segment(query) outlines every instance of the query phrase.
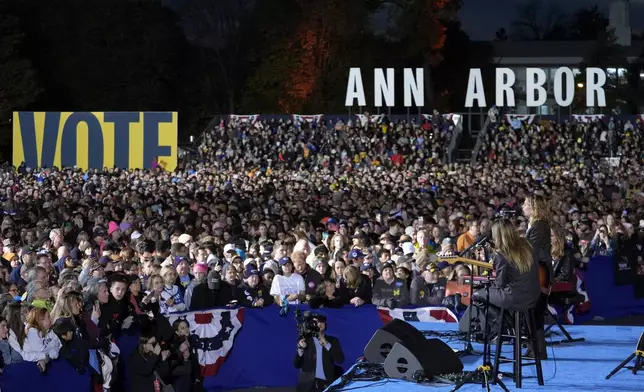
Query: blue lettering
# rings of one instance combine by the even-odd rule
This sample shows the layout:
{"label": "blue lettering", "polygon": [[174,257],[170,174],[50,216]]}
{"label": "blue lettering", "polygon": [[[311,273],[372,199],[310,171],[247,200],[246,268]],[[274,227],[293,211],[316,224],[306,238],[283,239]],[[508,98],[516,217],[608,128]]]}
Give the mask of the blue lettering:
{"label": "blue lettering", "polygon": [[[36,140],[35,117],[34,112],[18,112],[20,128],[25,165],[33,169],[39,167],[38,150]],[[60,119],[60,113],[52,112],[45,115],[43,140],[40,163],[40,167],[48,168],[53,167],[59,129]]]}
{"label": "blue lettering", "polygon": [[101,124],[93,114],[88,112],[78,112],[70,115],[63,128],[61,151],[61,166],[66,167],[71,167],[77,165],[77,140],[78,124],[82,122],[86,123],[88,128],[88,145],[89,169],[102,169],[104,160],[104,144]]}
{"label": "blue lettering", "polygon": [[129,168],[129,144],[130,124],[139,122],[140,118],[140,114],[135,112],[118,112],[114,113],[105,113],[104,121],[114,123],[114,167],[122,168],[126,169]]}
{"label": "blue lettering", "polygon": [[143,167],[149,170],[152,166],[152,162],[155,158],[163,156],[170,156],[172,151],[170,146],[159,146],[158,138],[159,124],[162,123],[172,123],[173,118],[172,113],[150,112],[152,113],[144,113],[143,140]]}

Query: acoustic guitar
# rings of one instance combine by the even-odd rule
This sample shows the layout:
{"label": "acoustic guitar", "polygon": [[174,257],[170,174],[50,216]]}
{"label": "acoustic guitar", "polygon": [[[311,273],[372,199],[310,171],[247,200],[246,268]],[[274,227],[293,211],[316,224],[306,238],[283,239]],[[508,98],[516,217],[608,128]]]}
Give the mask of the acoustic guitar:
{"label": "acoustic guitar", "polygon": [[479,267],[483,269],[492,270],[493,268],[493,264],[473,259],[465,258],[458,256],[442,256],[437,258],[437,262],[446,262],[452,264],[459,262],[470,265]]}
{"label": "acoustic guitar", "polygon": [[[493,269],[493,264],[484,262],[477,260],[455,256],[443,256],[437,258],[437,262],[447,262],[451,264],[459,262],[489,270]],[[540,263],[539,266],[539,280],[541,292],[547,295],[550,295],[551,287],[548,268],[544,265]],[[464,287],[453,286],[455,292],[462,293]],[[469,284],[467,290],[465,293],[469,293]],[[469,296],[468,301],[469,303]]]}
{"label": "acoustic guitar", "polygon": [[544,295],[549,295],[551,291],[551,283],[548,268],[543,263],[539,263],[539,280],[541,291]]}

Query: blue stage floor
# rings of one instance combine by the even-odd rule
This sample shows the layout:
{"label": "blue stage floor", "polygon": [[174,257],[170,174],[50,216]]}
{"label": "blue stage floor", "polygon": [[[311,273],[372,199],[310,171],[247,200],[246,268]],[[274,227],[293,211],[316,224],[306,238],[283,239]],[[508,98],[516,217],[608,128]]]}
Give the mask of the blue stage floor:
{"label": "blue stage floor", "polygon": [[[534,366],[524,368],[523,389],[517,389],[512,379],[505,377],[504,381],[509,390],[550,392],[571,391],[644,391],[644,370],[634,376],[630,370],[623,369],[608,380],[604,377],[609,373],[635,350],[637,341],[644,328],[640,327],[602,326],[571,326],[567,328],[573,338],[585,337],[585,342],[564,344],[547,348],[549,359],[543,362],[543,371],[545,386],[539,387],[536,379]],[[428,384],[420,384],[399,380],[386,379],[381,382],[352,382],[337,391],[359,390],[364,391],[374,390],[393,392],[405,392],[426,391],[430,388],[436,391],[451,391],[455,385],[434,383]],[[420,330],[445,331],[456,330],[458,326],[453,324],[412,323]],[[482,364],[482,356],[467,356],[462,358],[465,371],[475,370],[477,366]],[[459,391],[483,391],[481,384],[466,384]],[[502,365],[501,370],[512,372],[512,363]],[[449,343],[452,348],[462,349],[462,342]],[[504,356],[511,355],[511,345],[503,349]],[[500,391],[500,387],[492,385],[491,390]],[[482,351],[482,346],[475,345],[474,350]],[[561,336],[553,335],[554,340],[560,340]],[[633,359],[629,365],[635,364]]]}

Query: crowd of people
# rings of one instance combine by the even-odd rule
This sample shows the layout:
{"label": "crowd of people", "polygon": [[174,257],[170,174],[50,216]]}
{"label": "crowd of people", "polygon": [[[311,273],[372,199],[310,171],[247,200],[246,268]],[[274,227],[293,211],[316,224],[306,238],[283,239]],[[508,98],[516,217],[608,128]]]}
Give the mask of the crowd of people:
{"label": "crowd of people", "polygon": [[[441,158],[454,126],[437,115],[434,122],[346,124],[340,121],[296,126],[287,122],[223,123],[204,133],[195,156],[185,156],[175,172],[131,170],[85,171],[74,168],[2,167],[2,220],[0,227],[3,251],[0,269],[0,358],[2,367],[21,361],[32,362],[45,373],[51,360],[67,359],[77,371],[91,373],[95,384],[105,391],[122,389],[120,349],[113,343],[121,334],[140,333],[140,345],[128,360],[131,390],[154,391],[161,385],[173,385],[176,391],[197,391],[203,389],[198,360],[187,322],[180,320],[170,325],[163,314],[224,306],[261,307],[305,303],[313,307],[439,305],[460,306],[447,284],[474,272],[465,264],[452,264],[444,258],[464,250],[491,231],[492,223],[502,214],[524,234],[529,223],[521,211],[527,196],[540,195],[548,199],[553,231],[553,260],[567,259],[555,273],[558,280],[571,280],[573,268],[581,268],[595,255],[622,255],[642,264],[644,237],[644,187],[642,183],[642,125],[613,122],[606,124],[523,124],[518,130],[505,123],[494,124],[486,136],[478,165],[442,164]],[[606,164],[601,158],[611,149],[622,158],[618,165]],[[473,257],[486,260],[484,252],[477,251]]]}

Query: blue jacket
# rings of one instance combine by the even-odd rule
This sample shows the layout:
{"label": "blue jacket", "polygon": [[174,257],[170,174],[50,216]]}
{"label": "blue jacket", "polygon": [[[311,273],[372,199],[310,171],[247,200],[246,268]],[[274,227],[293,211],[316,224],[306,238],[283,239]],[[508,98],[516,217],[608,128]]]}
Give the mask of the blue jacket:
{"label": "blue jacket", "polygon": [[20,354],[10,346],[8,340],[0,340],[0,352],[4,361],[5,366],[6,365],[20,362],[24,361]]}

